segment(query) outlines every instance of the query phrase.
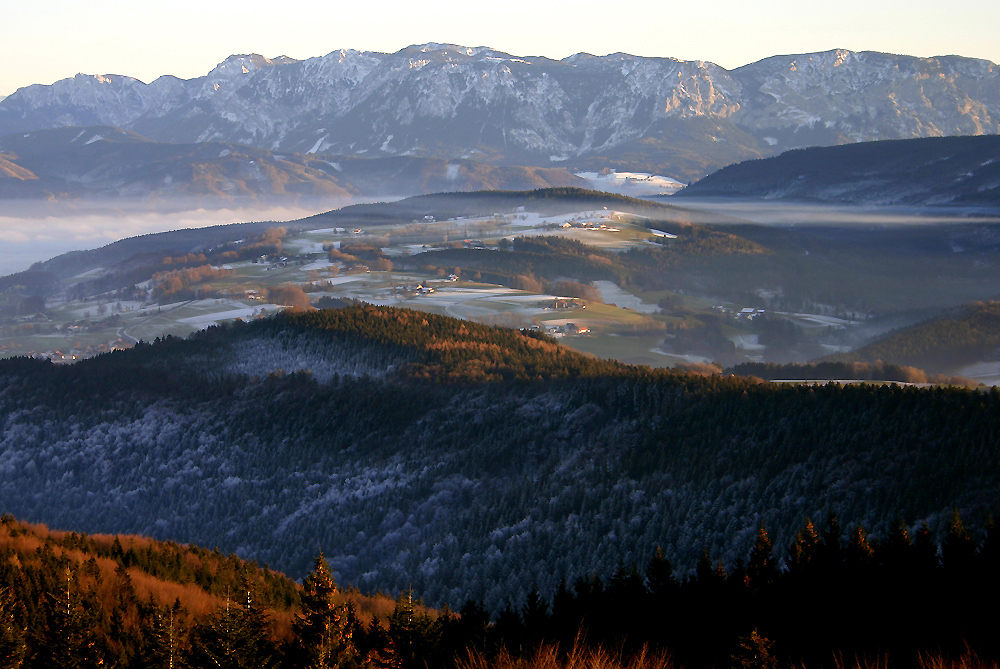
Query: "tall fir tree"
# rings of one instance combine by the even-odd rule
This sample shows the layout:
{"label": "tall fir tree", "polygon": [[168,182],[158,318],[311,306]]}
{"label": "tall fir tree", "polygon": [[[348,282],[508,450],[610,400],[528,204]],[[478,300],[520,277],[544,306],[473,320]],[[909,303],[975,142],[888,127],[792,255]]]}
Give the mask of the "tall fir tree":
{"label": "tall fir tree", "polygon": [[27,649],[25,635],[26,630],[18,620],[19,616],[15,615],[17,604],[9,588],[0,588],[0,669],[17,669],[22,666]]}
{"label": "tall fir tree", "polygon": [[963,579],[968,576],[975,563],[978,547],[971,533],[965,525],[957,507],[948,526],[947,533],[941,547],[941,560],[945,570],[951,578]]}
{"label": "tall fir tree", "polygon": [[268,617],[254,599],[253,591],[247,584],[245,605],[228,601],[203,619],[192,631],[189,663],[197,667],[211,667],[221,669],[268,669],[277,665],[276,647],[270,638]]}
{"label": "tall fir tree", "polygon": [[328,669],[353,667],[359,664],[358,654],[353,641],[353,624],[349,627],[345,607],[336,602],[337,587],[324,556],[320,554],[315,560],[313,570],[303,581],[303,587],[300,595],[301,611],[292,626],[297,638],[293,652],[299,666],[309,669]]}
{"label": "tall fir tree", "polygon": [[180,655],[182,636],[182,621],[183,610],[178,600],[172,607],[162,607],[151,604],[146,609],[147,613],[143,621],[142,637],[136,658],[131,666],[135,669],[176,669],[181,666]]}
{"label": "tall fir tree", "polygon": [[757,537],[746,568],[746,581],[752,590],[759,591],[771,585],[776,581],[778,574],[777,564],[773,554],[773,547],[763,522],[758,530]]}
{"label": "tall fir tree", "polygon": [[819,535],[811,519],[807,518],[806,523],[802,529],[797,533],[789,553],[788,567],[792,573],[803,572],[814,566],[820,546],[820,540]]}
{"label": "tall fir tree", "polygon": [[45,627],[30,665],[39,669],[95,669],[105,664],[103,654],[95,630],[99,628],[98,620],[93,620],[94,608],[86,607],[76,587],[75,575],[67,566],[63,573],[64,581],[60,592],[49,593]]}
{"label": "tall fir tree", "polygon": [[436,621],[427,614],[417,611],[413,601],[412,590],[400,594],[396,601],[396,607],[388,619],[389,626],[388,631],[390,642],[386,657],[392,669],[421,669],[428,663],[432,661],[440,633],[440,628]]}

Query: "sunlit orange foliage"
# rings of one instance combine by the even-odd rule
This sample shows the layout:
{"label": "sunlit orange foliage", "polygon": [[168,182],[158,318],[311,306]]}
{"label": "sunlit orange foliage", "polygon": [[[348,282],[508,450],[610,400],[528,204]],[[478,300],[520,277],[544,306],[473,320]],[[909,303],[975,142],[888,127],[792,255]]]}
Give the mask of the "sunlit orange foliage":
{"label": "sunlit orange foliage", "polygon": [[[72,568],[77,585],[84,590],[93,590],[101,606],[110,611],[116,605],[121,577],[117,574],[121,563],[109,557],[100,557],[93,552],[105,555],[110,554],[116,540],[124,552],[133,551],[138,554],[179,553],[182,560],[194,572],[207,572],[215,576],[223,569],[231,569],[234,557],[170,542],[163,542],[137,535],[82,535],[70,532],[53,530],[42,524],[21,523],[5,515],[0,525],[0,550],[10,552],[10,564],[21,567],[41,564],[38,549],[44,547],[58,558],[66,557],[75,564]],[[125,571],[139,601],[151,601],[160,606],[171,606],[178,600],[190,619],[197,620],[218,607],[226,605],[227,596],[217,590],[213,594],[193,581],[180,583],[158,577],[136,566],[131,566]],[[367,624],[374,618],[385,621],[395,608],[395,600],[385,594],[368,596],[353,588],[339,591],[335,598],[338,603],[352,602],[359,620]],[[292,623],[299,611],[294,607],[290,609],[268,609],[272,637],[276,640],[289,640],[292,636]],[[138,626],[137,610],[131,609],[126,612],[125,624],[130,627]],[[246,596],[235,587],[228,598],[230,602],[239,602]],[[436,618],[437,612],[418,605],[418,610]],[[96,564],[98,576],[91,575]]]}
{"label": "sunlit orange foliage", "polygon": [[190,264],[199,262],[203,263],[208,261],[205,255],[200,253],[199,254],[191,253],[186,255],[174,257],[166,256],[160,261],[164,265],[175,265]]}
{"label": "sunlit orange foliage", "polygon": [[268,289],[267,293],[269,301],[273,303],[292,307],[298,309],[309,309],[311,305],[309,297],[299,285],[288,283],[283,283],[281,285]]}
{"label": "sunlit orange foliage", "polygon": [[721,366],[716,363],[680,363],[676,365],[677,369],[685,372],[702,376],[709,376],[721,374],[722,370]]}
{"label": "sunlit orange foliage", "polygon": [[163,299],[176,294],[191,286],[213,279],[225,278],[233,274],[233,270],[209,265],[202,266],[166,272],[155,273],[152,278],[154,285],[152,292],[153,299]]}

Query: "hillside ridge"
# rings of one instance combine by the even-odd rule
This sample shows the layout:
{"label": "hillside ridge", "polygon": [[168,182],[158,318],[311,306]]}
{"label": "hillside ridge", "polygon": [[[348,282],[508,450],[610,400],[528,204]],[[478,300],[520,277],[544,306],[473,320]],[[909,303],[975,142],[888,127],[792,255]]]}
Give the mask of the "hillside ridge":
{"label": "hillside ridge", "polygon": [[878,141],[827,147],[802,148],[785,152],[778,156],[729,165],[680,191],[676,197],[735,197],[753,199],[801,201],[871,205],[943,205],[1000,208],[1000,135],[985,135],[972,137],[935,137]]}

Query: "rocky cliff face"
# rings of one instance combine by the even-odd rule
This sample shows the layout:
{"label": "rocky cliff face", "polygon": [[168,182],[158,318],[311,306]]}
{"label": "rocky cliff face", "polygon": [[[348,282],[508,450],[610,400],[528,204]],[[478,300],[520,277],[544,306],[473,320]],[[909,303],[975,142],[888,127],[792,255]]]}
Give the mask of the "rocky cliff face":
{"label": "rocky cliff face", "polygon": [[273,150],[376,156],[418,156],[481,159],[489,162],[594,167],[599,164],[660,172],[688,181],[724,164],[800,146],[895,138],[1000,132],[1000,70],[991,62],[952,56],[926,59],[869,52],[839,51],[769,58],[730,72],[712,63],[614,54],[602,57],[580,54],[558,61],[534,57],[517,57],[489,49],[427,44],[388,54],[343,50],[303,61],[248,55],[232,56],[205,76],[187,81],[165,76],[147,84],[125,76],[77,76],[49,86],[27,86],[0,102],[0,134],[64,125],[110,124],[133,130],[155,140],[173,142],[235,141]]}

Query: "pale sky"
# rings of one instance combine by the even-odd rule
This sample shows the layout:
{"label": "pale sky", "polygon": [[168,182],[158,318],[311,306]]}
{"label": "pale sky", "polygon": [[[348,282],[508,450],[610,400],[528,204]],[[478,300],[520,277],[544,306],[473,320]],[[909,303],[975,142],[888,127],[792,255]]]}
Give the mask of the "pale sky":
{"label": "pale sky", "polygon": [[366,0],[282,1],[154,0],[0,0],[0,97],[31,83],[48,84],[78,73],[130,75],[148,82],[165,73],[185,78],[199,77],[233,53],[260,53],[266,56],[288,55],[300,59],[327,54],[340,48],[393,52],[411,44],[434,42],[491,47],[517,55],[561,58],[581,51],[601,55],[617,52],[710,61],[731,69],[768,56],[843,48],[926,56],[956,54],[1000,62],[1000,3],[995,0],[847,0],[820,3],[809,0],[717,0],[710,2],[655,0],[578,0],[574,2],[543,0]]}

